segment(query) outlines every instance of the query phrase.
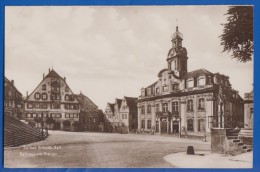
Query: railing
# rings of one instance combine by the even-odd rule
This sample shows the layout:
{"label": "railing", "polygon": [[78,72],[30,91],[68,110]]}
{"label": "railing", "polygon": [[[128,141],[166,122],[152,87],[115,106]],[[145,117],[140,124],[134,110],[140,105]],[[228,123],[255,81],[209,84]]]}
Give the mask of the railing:
{"label": "railing", "polygon": [[208,125],[211,129],[212,127],[219,128],[236,128],[236,127],[240,128],[244,128],[244,122],[242,121],[236,120],[238,119],[233,119],[233,117],[229,115],[230,116],[209,116],[208,119]]}

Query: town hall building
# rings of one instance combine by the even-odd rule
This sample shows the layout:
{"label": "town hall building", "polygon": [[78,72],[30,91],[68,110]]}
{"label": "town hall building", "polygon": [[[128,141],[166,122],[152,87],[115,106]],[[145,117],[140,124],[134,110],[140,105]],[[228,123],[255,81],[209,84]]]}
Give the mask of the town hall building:
{"label": "town hall building", "polygon": [[232,88],[229,81],[229,77],[218,73],[213,73],[205,69],[200,69],[193,71],[188,71],[188,56],[187,49],[182,45],[183,37],[176,26],[176,31],[171,38],[172,46],[169,51],[166,60],[167,64],[167,68],[161,70],[158,74],[158,80],[147,87],[141,89],[141,94],[138,99],[138,129],[145,131],[154,131],[160,133],[173,133],[181,135],[204,135],[210,133],[210,129],[213,127],[222,128],[230,128],[239,126],[243,126],[243,99],[239,96],[238,92]]}

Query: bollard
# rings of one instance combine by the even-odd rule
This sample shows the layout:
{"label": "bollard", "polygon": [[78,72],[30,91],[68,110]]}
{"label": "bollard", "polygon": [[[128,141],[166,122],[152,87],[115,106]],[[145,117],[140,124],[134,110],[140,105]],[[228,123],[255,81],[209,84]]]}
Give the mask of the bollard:
{"label": "bollard", "polygon": [[194,155],[195,154],[193,146],[188,146],[187,150],[187,154],[190,155]]}

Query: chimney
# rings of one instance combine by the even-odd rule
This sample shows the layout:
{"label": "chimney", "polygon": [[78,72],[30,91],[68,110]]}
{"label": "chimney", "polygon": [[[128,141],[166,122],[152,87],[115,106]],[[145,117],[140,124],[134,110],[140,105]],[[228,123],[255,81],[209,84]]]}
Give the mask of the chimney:
{"label": "chimney", "polygon": [[64,77],[64,81],[66,82],[66,77]]}
{"label": "chimney", "polygon": [[50,69],[49,67],[49,71],[50,73]]}
{"label": "chimney", "polygon": [[14,85],[14,80],[11,80],[11,84]]}
{"label": "chimney", "polygon": [[43,72],[43,80],[45,78],[45,74]]}
{"label": "chimney", "polygon": [[28,91],[26,91],[27,99],[28,97]]}

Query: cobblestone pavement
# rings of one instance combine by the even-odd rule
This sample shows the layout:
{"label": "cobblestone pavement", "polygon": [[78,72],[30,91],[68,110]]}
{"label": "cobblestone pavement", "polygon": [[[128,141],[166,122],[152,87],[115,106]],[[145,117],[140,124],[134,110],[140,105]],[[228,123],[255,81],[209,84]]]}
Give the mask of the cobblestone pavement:
{"label": "cobblestone pavement", "polygon": [[202,151],[210,151],[210,146],[209,142],[205,142],[194,140],[175,138],[172,136],[146,135],[136,134],[99,133],[87,133],[55,131],[49,131],[50,135],[46,140],[14,148],[8,148],[4,150],[4,166],[13,168],[20,167],[55,167],[60,168],[71,167],[88,167],[92,168],[95,167],[99,168],[106,167],[113,168],[126,167],[124,168],[133,167],[147,167],[170,168],[174,166],[163,159],[164,156],[169,154],[186,151],[188,145],[194,146],[195,150]]}

